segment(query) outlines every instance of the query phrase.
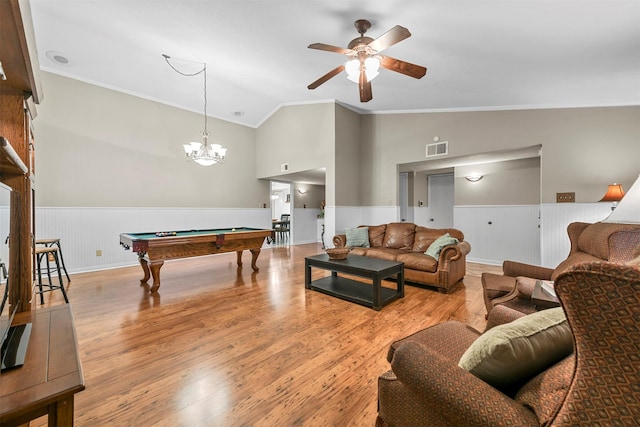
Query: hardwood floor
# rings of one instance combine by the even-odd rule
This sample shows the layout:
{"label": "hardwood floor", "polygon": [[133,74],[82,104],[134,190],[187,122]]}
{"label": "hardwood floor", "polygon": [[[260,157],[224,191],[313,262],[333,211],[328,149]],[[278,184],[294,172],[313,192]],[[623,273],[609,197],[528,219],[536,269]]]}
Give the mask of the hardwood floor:
{"label": "hardwood floor", "polygon": [[[482,330],[485,324],[480,278],[482,271],[501,271],[499,267],[468,263],[466,280],[449,294],[412,286],[405,286],[405,297],[377,311],[304,288],[304,257],[322,252],[319,244],[264,249],[258,258],[259,273],[253,273],[249,265],[250,254],[244,253],[244,268],[236,268],[234,253],[166,262],[161,273],[162,282],[158,294],[150,295],[147,286],[138,285],[143,272],[139,266],[72,275],[68,291],[74,314],[86,386],[86,390],[76,395],[75,418],[77,426],[304,426],[321,425],[346,426],[373,426],[376,417],[377,377],[390,368],[385,355],[391,342],[428,326],[451,319],[460,320]],[[46,306],[64,302],[59,291],[45,295]],[[314,279],[330,273],[314,268]],[[46,426],[46,418],[39,418],[31,426]]]}

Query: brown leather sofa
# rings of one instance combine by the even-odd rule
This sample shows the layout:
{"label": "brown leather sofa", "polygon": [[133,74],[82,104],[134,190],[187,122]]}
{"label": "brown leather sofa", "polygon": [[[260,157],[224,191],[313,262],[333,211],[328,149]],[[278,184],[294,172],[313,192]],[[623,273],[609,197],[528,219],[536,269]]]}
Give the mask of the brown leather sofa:
{"label": "brown leather sofa", "polygon": [[[640,418],[640,330],[637,323],[640,310],[640,268],[610,263],[588,263],[579,265],[557,277],[556,290],[566,316],[573,340],[574,352],[540,373],[509,394],[503,393],[457,365],[463,353],[481,334],[460,322],[449,321],[418,332],[392,344],[387,355],[393,369],[378,377],[378,418],[375,426],[554,426],[637,425]],[[498,323],[522,316],[520,312],[504,306],[496,306],[489,315],[489,321],[501,316]]]}
{"label": "brown leather sofa", "polygon": [[[369,241],[370,247],[353,247],[351,254],[359,255],[402,262],[404,263],[404,281],[436,287],[440,292],[447,292],[458,282],[463,279],[466,272],[466,256],[470,251],[471,247],[469,243],[464,240],[464,234],[458,229],[433,229],[406,222],[399,222],[373,226],[359,226],[368,227]],[[448,246],[442,249],[437,260],[424,253],[434,241],[446,233],[459,240],[458,244]],[[333,244],[337,248],[346,246],[346,234],[340,234],[333,237]]]}
{"label": "brown leather sofa", "polygon": [[567,258],[554,269],[531,265],[508,260],[503,262],[503,274],[483,273],[481,278],[483,289],[483,293],[487,314],[497,305],[504,305],[525,313],[532,313],[535,309],[531,297],[536,280],[554,281],[559,275],[573,266],[585,262],[598,262],[607,261],[622,264],[631,259],[634,251],[640,244],[640,224],[594,223],[574,222],[568,225],[567,231],[571,244],[570,252]]}

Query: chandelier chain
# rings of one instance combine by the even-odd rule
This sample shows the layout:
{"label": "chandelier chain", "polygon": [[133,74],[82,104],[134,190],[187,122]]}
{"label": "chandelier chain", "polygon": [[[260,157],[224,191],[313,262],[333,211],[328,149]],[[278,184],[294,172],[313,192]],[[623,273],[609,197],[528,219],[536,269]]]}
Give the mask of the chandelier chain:
{"label": "chandelier chain", "polygon": [[207,76],[206,72],[207,64],[202,62],[203,68],[197,72],[191,73],[186,73],[181,71],[173,65],[170,61],[170,56],[166,55],[167,54],[162,54],[162,55],[167,63],[173,70],[179,74],[187,77],[191,77],[196,76],[204,72],[204,134],[208,136],[207,121]]}
{"label": "chandelier chain", "polygon": [[203,166],[207,166],[224,163],[227,149],[219,144],[210,144],[208,140],[209,132],[208,133],[207,112],[208,101],[207,94],[207,64],[202,62],[202,69],[192,73],[187,73],[180,70],[172,64],[168,55],[162,54],[166,62],[174,71],[183,76],[190,77],[196,76],[202,73],[204,78],[204,130],[202,133],[203,142],[191,142],[183,145],[187,160],[188,161],[192,160]]}

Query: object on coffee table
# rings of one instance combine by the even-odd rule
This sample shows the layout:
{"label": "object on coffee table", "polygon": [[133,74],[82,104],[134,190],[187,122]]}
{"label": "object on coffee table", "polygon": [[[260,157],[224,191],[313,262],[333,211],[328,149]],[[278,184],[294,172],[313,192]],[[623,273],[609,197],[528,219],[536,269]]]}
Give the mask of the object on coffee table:
{"label": "object on coffee table", "polygon": [[342,260],[346,259],[348,254],[351,250],[350,246],[343,248],[332,248],[326,249],[326,252],[329,257],[334,260]]}

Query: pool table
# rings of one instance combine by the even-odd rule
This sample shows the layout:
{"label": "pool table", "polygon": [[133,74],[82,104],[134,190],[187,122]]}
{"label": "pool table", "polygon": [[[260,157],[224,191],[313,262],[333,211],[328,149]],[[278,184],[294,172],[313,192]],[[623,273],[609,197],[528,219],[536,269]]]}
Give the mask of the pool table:
{"label": "pool table", "polygon": [[249,250],[252,255],[251,267],[255,272],[259,271],[256,262],[265,238],[273,238],[273,230],[239,227],[237,228],[176,231],[165,232],[125,233],[120,234],[120,243],[125,249],[129,249],[138,254],[139,261],[145,275],[141,280],[141,285],[147,284],[148,279],[153,276],[153,284],[150,290],[155,293],[160,285],[160,269],[166,260],[176,259],[236,251],[237,255],[237,265],[242,267],[242,250]]}

